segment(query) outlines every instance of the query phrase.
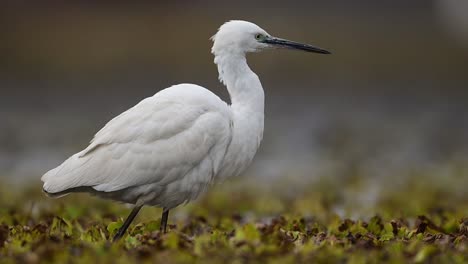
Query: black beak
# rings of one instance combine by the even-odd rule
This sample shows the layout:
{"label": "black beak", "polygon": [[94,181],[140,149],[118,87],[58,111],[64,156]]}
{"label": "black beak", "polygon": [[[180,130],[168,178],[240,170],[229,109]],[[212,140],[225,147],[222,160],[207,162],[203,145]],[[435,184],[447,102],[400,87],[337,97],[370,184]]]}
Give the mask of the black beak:
{"label": "black beak", "polygon": [[323,54],[331,54],[331,52],[321,48],[307,44],[300,43],[284,39],[273,37],[267,37],[262,41],[263,43],[272,45],[273,47],[284,48],[294,49],[301,50],[308,52],[311,52]]}

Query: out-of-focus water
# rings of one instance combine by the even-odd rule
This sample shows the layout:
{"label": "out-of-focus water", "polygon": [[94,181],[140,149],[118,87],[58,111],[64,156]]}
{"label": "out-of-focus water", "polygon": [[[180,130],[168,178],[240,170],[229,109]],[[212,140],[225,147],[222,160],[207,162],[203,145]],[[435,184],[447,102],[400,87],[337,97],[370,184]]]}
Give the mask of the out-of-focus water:
{"label": "out-of-focus water", "polygon": [[468,78],[466,74],[468,53],[465,43],[467,34],[462,1],[421,1],[389,0],[377,2],[366,0],[350,2],[334,1],[299,1],[289,5],[267,1],[239,1],[221,4],[217,1],[182,3],[147,2],[140,5],[107,3],[93,5],[69,2],[58,4],[46,1],[36,5],[6,3],[0,12],[6,23],[1,24],[0,75],[0,178],[24,183],[39,179],[43,173],[59,164],[70,155],[84,148],[95,133],[109,120],[143,99],[174,83],[189,82],[201,84],[227,100],[227,92],[216,80],[217,74],[210,51],[211,37],[222,22],[232,19],[246,19],[257,23],[274,35],[315,44],[332,51],[332,56],[321,56],[302,53],[270,51],[248,57],[249,64],[260,77],[266,92],[266,119],[264,140],[257,156],[246,177],[301,183],[332,178],[343,180],[359,176],[377,184],[419,177],[440,182],[454,178],[454,190],[466,186],[468,179]]}
{"label": "out-of-focus water", "polygon": [[[264,140],[254,163],[246,174],[266,180],[277,179],[282,180],[287,179],[303,181],[308,179],[312,181],[325,177],[345,178],[359,176],[373,179],[398,178],[410,177],[416,171],[465,167],[468,162],[468,105],[463,97],[448,100],[435,96],[396,96],[392,99],[387,96],[341,94],[308,91],[304,97],[293,89],[293,94],[283,91],[267,93],[266,106],[266,118]],[[86,147],[89,140],[108,120],[134,104],[142,98],[132,96],[116,98],[89,94],[85,95],[44,99],[44,106],[39,108],[35,102],[4,106],[0,114],[2,128],[0,132],[0,177],[22,182],[39,179],[43,173],[59,164],[70,155]],[[28,109],[29,104],[34,110]]]}

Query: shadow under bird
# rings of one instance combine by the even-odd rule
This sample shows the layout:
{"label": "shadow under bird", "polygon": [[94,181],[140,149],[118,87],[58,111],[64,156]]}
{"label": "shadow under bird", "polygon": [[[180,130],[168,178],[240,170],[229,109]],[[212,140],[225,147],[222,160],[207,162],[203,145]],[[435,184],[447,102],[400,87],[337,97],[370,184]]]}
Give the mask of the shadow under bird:
{"label": "shadow under bird", "polygon": [[274,37],[258,26],[249,22],[236,20],[223,24],[212,38],[214,43],[211,51],[214,55],[219,74],[219,80],[226,86],[232,103],[228,104],[209,90],[194,84],[180,84],[169,87],[143,100],[133,107],[109,121],[94,137],[87,148],[73,155],[57,167],[47,172],[42,178],[44,192],[51,197],[58,197],[75,192],[84,192],[130,204],[134,204],[134,208],[114,237],[114,241],[120,239],[125,233],[130,224],[144,205],[162,207],[161,232],[166,232],[169,210],[196,198],[214,182],[238,175],[246,169],[252,161],[263,137],[264,123],[264,92],[258,76],[248,67],[245,54],[271,48],[286,48],[324,54],[330,54],[326,50],[313,46]]}

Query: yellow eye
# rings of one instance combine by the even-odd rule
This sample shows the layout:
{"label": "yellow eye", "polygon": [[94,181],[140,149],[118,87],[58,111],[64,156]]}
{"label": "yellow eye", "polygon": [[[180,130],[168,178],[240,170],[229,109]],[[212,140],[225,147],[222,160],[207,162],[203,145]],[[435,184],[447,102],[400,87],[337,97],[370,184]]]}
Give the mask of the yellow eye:
{"label": "yellow eye", "polygon": [[256,34],[255,37],[256,40],[261,40],[263,37],[263,35],[261,34]]}

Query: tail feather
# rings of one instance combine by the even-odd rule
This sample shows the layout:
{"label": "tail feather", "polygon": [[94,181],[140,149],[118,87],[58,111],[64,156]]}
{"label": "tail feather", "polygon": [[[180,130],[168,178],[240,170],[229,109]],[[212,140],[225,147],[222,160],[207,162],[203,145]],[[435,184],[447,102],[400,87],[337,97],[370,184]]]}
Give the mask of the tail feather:
{"label": "tail feather", "polygon": [[83,182],[83,175],[86,174],[86,164],[89,158],[85,157],[80,158],[79,155],[81,153],[77,153],[65,161],[60,165],[44,174],[41,178],[41,180],[44,184],[43,185],[43,191],[47,196],[56,198],[64,196],[68,194],[77,188],[82,187],[85,182]]}
{"label": "tail feather", "polygon": [[43,191],[48,197],[55,198],[59,198],[67,195],[71,192],[66,191],[54,193],[48,192],[43,186]]}
{"label": "tail feather", "polygon": [[59,198],[67,195],[71,193],[84,192],[92,193],[96,193],[96,192],[92,187],[88,187],[84,186],[85,187],[76,187],[65,190],[60,192],[53,193],[46,191],[43,187],[43,191],[48,197],[55,198]]}

